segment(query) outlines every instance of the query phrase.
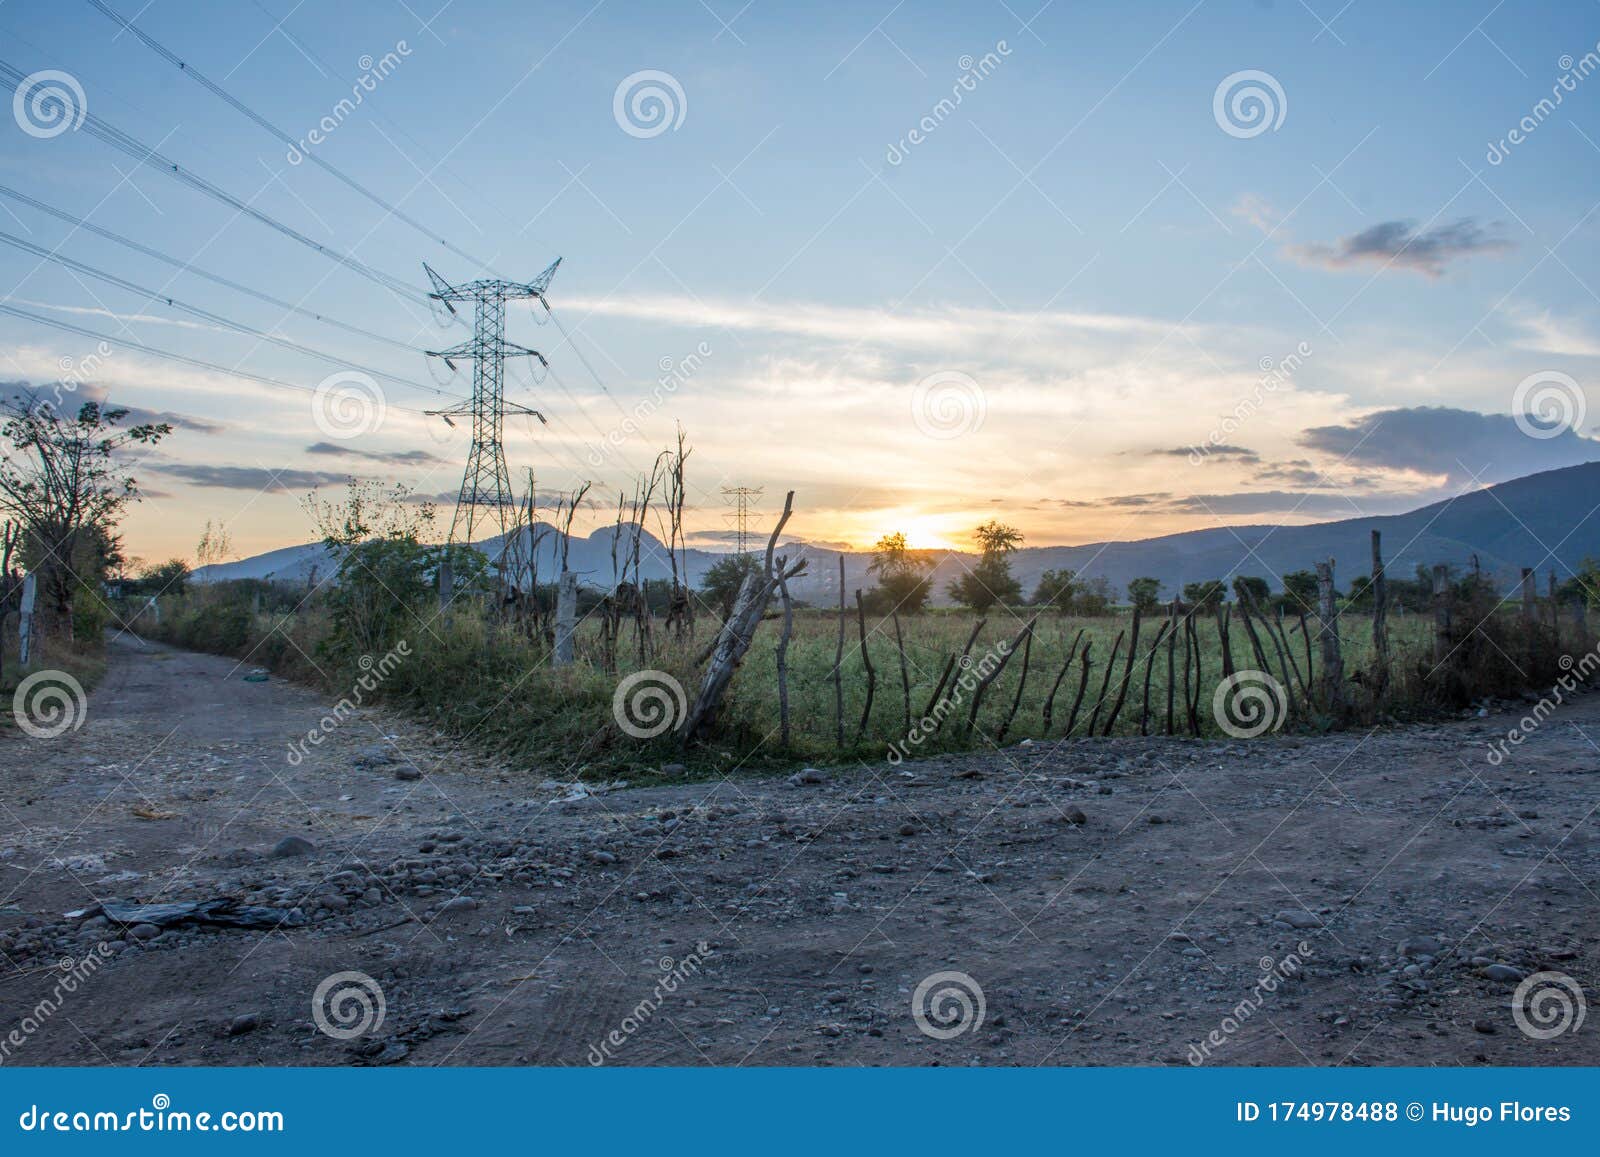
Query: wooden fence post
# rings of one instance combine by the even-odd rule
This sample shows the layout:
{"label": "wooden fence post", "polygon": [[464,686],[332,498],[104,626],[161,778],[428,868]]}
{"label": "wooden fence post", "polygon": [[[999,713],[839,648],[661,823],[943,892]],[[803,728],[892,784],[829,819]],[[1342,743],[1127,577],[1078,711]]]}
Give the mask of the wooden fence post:
{"label": "wooden fence post", "polygon": [[1451,633],[1451,609],[1449,599],[1449,586],[1446,569],[1443,564],[1436,564],[1432,571],[1435,633],[1434,654],[1436,664],[1444,664],[1449,660],[1452,648]]}
{"label": "wooden fence post", "polygon": [[1343,717],[1346,712],[1343,665],[1338,620],[1334,574],[1334,560],[1330,557],[1327,561],[1315,563],[1318,585],[1318,606],[1319,636],[1322,654],[1322,697],[1329,713],[1337,719]]}
{"label": "wooden fence post", "polygon": [[1521,584],[1522,614],[1526,623],[1531,624],[1536,621],[1536,588],[1535,573],[1533,569],[1525,567],[1521,569]]}
{"label": "wooden fence post", "polygon": [[563,571],[558,582],[554,650],[551,665],[557,667],[569,665],[574,661],[574,645],[577,617],[578,585],[576,572]]}
{"label": "wooden fence post", "polygon": [[1381,706],[1387,691],[1390,675],[1390,659],[1387,626],[1387,591],[1386,572],[1381,553],[1381,533],[1375,529],[1371,531],[1372,564],[1371,581],[1373,600],[1372,637],[1375,657],[1372,690],[1375,705]]}
{"label": "wooden fence post", "polygon": [[33,634],[33,614],[37,596],[37,575],[31,571],[24,577],[21,596],[19,622],[19,667],[24,670],[29,666]]}

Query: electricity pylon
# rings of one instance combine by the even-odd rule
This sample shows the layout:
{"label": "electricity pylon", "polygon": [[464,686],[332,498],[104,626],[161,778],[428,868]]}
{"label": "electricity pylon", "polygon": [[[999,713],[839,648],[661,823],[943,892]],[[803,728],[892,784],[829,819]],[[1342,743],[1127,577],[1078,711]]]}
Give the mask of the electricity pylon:
{"label": "electricity pylon", "polygon": [[741,555],[747,553],[751,500],[760,497],[764,488],[742,487],[723,487],[722,493],[728,496],[735,507],[735,511],[727,517],[732,520],[735,526],[737,553]]}
{"label": "electricity pylon", "polygon": [[530,282],[520,283],[488,278],[456,286],[448,284],[424,262],[424,268],[435,290],[429,296],[456,314],[455,302],[472,302],[475,308],[472,339],[445,350],[425,352],[443,359],[453,372],[457,360],[471,359],[475,364],[471,400],[443,409],[426,411],[454,426],[452,417],[471,415],[472,442],[448,542],[470,544],[480,522],[491,519],[502,536],[508,531],[508,512],[516,506],[502,444],[504,414],[529,414],[548,424],[540,412],[503,399],[505,357],[532,356],[548,368],[548,361],[537,351],[505,340],[505,303],[510,300],[535,299],[549,311],[544,294],[560,263],[560,257]]}

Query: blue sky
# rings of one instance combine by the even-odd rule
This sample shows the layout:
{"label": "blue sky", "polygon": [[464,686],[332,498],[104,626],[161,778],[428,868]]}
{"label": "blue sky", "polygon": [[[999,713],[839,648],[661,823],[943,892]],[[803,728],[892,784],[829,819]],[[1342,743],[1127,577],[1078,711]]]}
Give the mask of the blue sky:
{"label": "blue sky", "polygon": [[[513,418],[506,433],[511,470],[537,469],[541,491],[629,488],[682,420],[694,445],[695,528],[709,545],[723,532],[722,485],[797,490],[796,532],[818,541],[864,543],[898,527],[922,545],[955,544],[992,513],[1019,524],[1034,543],[1137,537],[1232,521],[1302,521],[1404,509],[1471,486],[1595,456],[1585,398],[1600,352],[1600,278],[1592,274],[1600,215],[1600,77],[1581,75],[1600,40],[1600,5],[1347,3],[969,4],[504,3],[107,0],[113,8],[293,138],[337,120],[314,152],[501,274],[527,278],[562,256],[549,299],[571,340],[513,306],[508,336],[546,351],[557,376],[538,383],[516,369],[507,394],[548,414],[548,428]],[[190,553],[206,518],[226,520],[241,554],[306,539],[305,486],[353,472],[453,495],[466,450],[461,434],[415,412],[442,399],[377,376],[383,419],[348,438],[317,424],[309,392],[339,366],[211,327],[144,297],[0,245],[5,305],[107,333],[112,348],[79,371],[95,340],[0,316],[0,380],[73,384],[188,423],[138,473],[153,495],[128,519],[129,548],[147,558]],[[23,74],[60,69],[80,84],[88,111],[314,239],[423,288],[422,260],[453,281],[484,273],[305,162],[82,0],[12,0],[0,6],[0,59]],[[462,340],[420,308],[78,131],[33,136],[13,117],[0,126],[0,183],[199,267],[421,349]],[[432,383],[425,359],[235,294],[0,197],[0,232],[381,373]],[[1249,70],[1271,77],[1272,128],[1219,122],[1214,99],[1226,77]],[[674,128],[618,121],[618,85],[645,69],[669,75]],[[158,360],[129,341],[300,385],[296,392]],[[385,53],[396,63],[353,111],[335,107]],[[1509,418],[1536,396],[1560,432]],[[661,364],[689,359],[694,372],[663,392]],[[1532,131],[1487,157],[1528,116]],[[466,370],[441,388],[465,394]]]}

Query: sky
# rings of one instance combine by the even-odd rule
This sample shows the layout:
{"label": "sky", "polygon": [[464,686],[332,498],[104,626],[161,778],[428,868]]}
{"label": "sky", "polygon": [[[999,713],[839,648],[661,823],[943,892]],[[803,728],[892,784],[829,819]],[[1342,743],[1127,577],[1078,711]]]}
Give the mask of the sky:
{"label": "sky", "polygon": [[[447,282],[530,280],[560,256],[545,312],[529,300],[507,305],[506,337],[547,357],[509,361],[505,397],[546,417],[507,416],[504,448],[513,477],[533,469],[543,505],[588,480],[597,501],[577,525],[600,525],[683,426],[688,440],[691,542],[727,548],[730,487],[762,488],[753,524],[762,531],[793,489],[795,537],[858,548],[898,529],[916,546],[970,548],[972,528],[993,516],[1022,528],[1029,546],[1145,537],[1224,524],[1304,522],[1396,512],[1508,478],[1600,457],[1591,385],[1600,355],[1600,5],[1280,0],[1251,3],[871,2],[503,3],[498,0],[104,1],[188,67],[182,71],[87,0],[8,0],[0,5],[0,59],[27,94],[0,125],[0,379],[167,416],[176,433],[132,465],[146,498],[127,514],[125,547],[138,558],[192,557],[206,521],[222,522],[239,557],[313,538],[304,495],[358,478],[403,483],[452,514],[470,431],[424,414],[467,397],[473,366],[425,356],[470,338],[467,320],[428,306],[425,261]],[[163,171],[164,157],[234,199],[223,204]]]}

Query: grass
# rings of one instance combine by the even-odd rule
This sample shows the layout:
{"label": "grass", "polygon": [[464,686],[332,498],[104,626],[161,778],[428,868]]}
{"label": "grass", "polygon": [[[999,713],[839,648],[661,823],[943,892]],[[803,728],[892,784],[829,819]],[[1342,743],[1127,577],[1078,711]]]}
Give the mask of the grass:
{"label": "grass", "polygon": [[[797,610],[788,657],[791,733],[789,746],[781,744],[775,650],[781,623],[771,618],[762,625],[707,740],[680,754],[670,736],[640,739],[621,728],[612,706],[620,679],[645,668],[669,675],[692,703],[701,677],[695,661],[713,635],[716,622],[703,616],[694,639],[673,639],[656,620],[652,648],[641,663],[631,623],[623,626],[616,673],[605,670],[598,618],[581,623],[575,664],[563,670],[550,667],[546,647],[468,605],[441,618],[421,608],[403,633],[409,652],[364,700],[380,697],[430,720],[445,732],[547,773],[599,778],[684,762],[695,774],[816,762],[887,759],[892,748],[913,754],[991,748],[1009,716],[1004,742],[1062,739],[1082,672],[1076,658],[1056,694],[1052,722],[1046,728],[1043,708],[1078,632],[1091,646],[1092,665],[1073,736],[1086,736],[1117,633],[1132,626],[1128,614],[1083,620],[1046,612],[1037,617],[1026,683],[1018,699],[1023,657],[1019,649],[987,690],[972,728],[966,725],[977,677],[999,660],[998,644],[1012,642],[1033,610],[995,608],[970,650],[973,661],[958,691],[946,686],[940,726],[919,726],[947,663],[962,647],[978,619],[971,612],[938,610],[901,619],[915,743],[908,743],[906,693],[892,621],[867,617],[867,646],[878,678],[865,725],[867,679],[855,613],[846,616],[842,671],[844,744],[838,743],[832,678],[840,624],[835,611]],[[165,601],[161,626],[140,622],[140,630],[194,649],[218,651],[323,687],[336,697],[349,694],[364,670],[330,653],[328,614],[318,605],[260,613],[223,587]],[[1390,617],[1392,695],[1379,709],[1361,683],[1348,684],[1355,719],[1372,722],[1424,714],[1440,706],[1432,678],[1432,619],[1405,614]],[[1221,642],[1214,617],[1196,618],[1201,667],[1198,713],[1203,736],[1227,736],[1211,709],[1222,668]],[[1145,659],[1160,622],[1159,614],[1144,618],[1137,662],[1113,735],[1140,733]],[[1346,676],[1364,672],[1372,665],[1371,617],[1347,611],[1340,619]],[[1167,651],[1164,643],[1150,671],[1150,734],[1166,731]],[[1258,667],[1236,613],[1230,639],[1236,669]],[[1174,731],[1187,734],[1180,639],[1174,690]],[[1104,731],[1125,668],[1125,639],[1095,731]],[[1333,722],[1300,707],[1286,725],[1300,729],[1327,727]],[[1307,657],[1297,621],[1285,622],[1296,661],[1304,672]],[[1271,673],[1281,679],[1276,650],[1266,644]],[[669,689],[657,705],[675,709]]]}

